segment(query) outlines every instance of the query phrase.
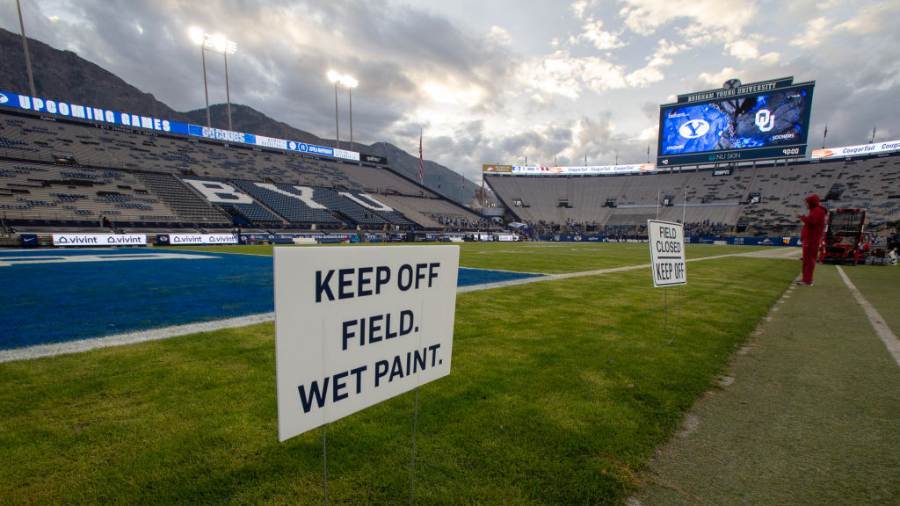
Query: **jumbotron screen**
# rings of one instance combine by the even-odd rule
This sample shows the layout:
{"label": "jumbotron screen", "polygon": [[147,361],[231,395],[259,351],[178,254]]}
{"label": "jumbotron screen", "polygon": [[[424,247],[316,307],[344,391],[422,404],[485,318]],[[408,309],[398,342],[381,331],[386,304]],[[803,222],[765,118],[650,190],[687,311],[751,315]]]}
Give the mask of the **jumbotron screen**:
{"label": "jumbotron screen", "polygon": [[809,83],[762,92],[690,103],[680,103],[661,106],[657,166],[666,166],[723,162],[755,159],[800,157],[805,155],[814,84]]}

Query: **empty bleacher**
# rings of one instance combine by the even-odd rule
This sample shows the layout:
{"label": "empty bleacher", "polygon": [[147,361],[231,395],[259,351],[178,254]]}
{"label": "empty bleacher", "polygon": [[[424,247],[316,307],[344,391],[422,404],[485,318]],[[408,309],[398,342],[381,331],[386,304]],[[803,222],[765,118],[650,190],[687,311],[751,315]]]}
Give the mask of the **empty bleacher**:
{"label": "empty bleacher", "polygon": [[131,173],[116,170],[50,166],[0,160],[0,213],[8,220],[14,220],[18,222],[66,224],[77,226],[93,225],[102,227],[104,218],[112,226],[133,226],[137,224],[151,224],[157,226],[172,226],[178,224],[181,220],[169,205],[149,189],[145,182]]}
{"label": "empty bleacher", "polygon": [[[420,200],[419,206],[449,204],[441,197],[385,167],[204,140],[25,114],[0,111],[0,160],[19,161],[36,168],[69,166],[74,169],[109,170],[132,175],[147,194],[121,196],[107,192],[91,198],[114,206],[107,218],[113,220],[143,220],[142,227],[171,222],[172,226],[219,228],[236,224],[263,227],[311,226],[340,227],[347,223],[378,227],[388,224],[404,227],[444,228],[426,213],[412,218],[397,210],[378,210],[379,205],[366,206],[366,194],[378,201],[384,194]],[[37,220],[53,215],[55,221],[78,221],[86,224],[92,219],[99,220],[96,209],[79,209],[73,202],[43,205],[38,199],[10,200],[12,190],[0,189],[7,218],[14,222]],[[197,179],[235,182],[257,202],[247,203],[210,202],[181,181]],[[252,182],[271,184],[288,193],[294,185],[315,187],[322,190],[323,199],[334,203],[336,209],[323,211],[299,206],[289,196],[254,186]],[[458,208],[468,222],[477,223],[480,216]],[[41,206],[49,208],[39,212],[32,211]]]}
{"label": "empty bleacher", "polygon": [[[314,189],[310,187],[302,187],[296,185],[261,183],[249,181],[234,181],[237,186],[255,199],[262,202],[293,225],[309,225],[342,226],[342,222],[331,214],[327,207],[316,204],[314,200],[309,204],[300,199],[301,193],[301,188],[305,188],[309,192],[308,199],[314,199]],[[297,195],[298,197],[293,197],[289,195]]]}
{"label": "empty bleacher", "polygon": [[[867,209],[869,222],[875,226],[900,219],[900,155],[813,162],[772,163],[735,167],[730,175],[715,176],[712,169],[633,175],[603,176],[533,176],[485,175],[487,182],[518,220],[534,223],[560,224],[589,223],[598,226],[642,226],[647,218],[657,216],[657,206],[660,218],[695,223],[716,223],[728,228],[751,232],[796,232],[799,226],[797,215],[805,213],[804,197],[812,192],[826,198],[827,207],[855,207]],[[661,201],[668,195],[672,206],[664,206]],[[751,195],[758,195],[758,202],[752,202]]]}

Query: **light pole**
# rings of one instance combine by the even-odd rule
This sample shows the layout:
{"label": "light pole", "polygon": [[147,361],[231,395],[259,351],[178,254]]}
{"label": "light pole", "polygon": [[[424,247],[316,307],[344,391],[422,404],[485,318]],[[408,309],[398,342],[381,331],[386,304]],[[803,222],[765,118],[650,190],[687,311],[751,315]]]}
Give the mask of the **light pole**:
{"label": "light pole", "polygon": [[350,149],[353,150],[353,120],[352,97],[352,90],[359,85],[358,81],[352,76],[346,74],[340,82],[348,89],[349,111],[349,129]]}
{"label": "light pole", "polygon": [[16,0],[16,4],[17,8],[20,25],[20,29],[26,66],[28,80],[32,97],[37,97],[34,81],[28,45],[24,25],[21,6],[19,0]]}
{"label": "light pole", "polygon": [[207,126],[211,128],[211,116],[209,103],[205,53],[209,50],[223,54],[225,67],[226,101],[226,107],[228,123],[228,129],[233,130],[230,103],[230,90],[227,54],[234,54],[237,49],[236,43],[227,39],[224,35],[220,34],[211,35],[205,32],[202,28],[196,27],[190,27],[189,32],[190,39],[201,48],[201,59],[202,63],[205,101],[207,120]]}
{"label": "light pole", "polygon": [[335,147],[339,149],[340,148],[339,131],[338,98],[338,84],[342,79],[343,76],[334,70],[329,70],[327,73],[327,79],[334,85],[335,109],[335,120],[336,132]]}
{"label": "light pole", "polygon": [[352,103],[352,89],[358,86],[359,82],[352,76],[347,74],[342,74],[334,70],[329,70],[326,75],[327,79],[334,85],[335,105],[336,148],[340,148],[339,131],[338,87],[339,84],[347,88],[348,92],[349,106],[350,149],[352,149],[353,141]]}

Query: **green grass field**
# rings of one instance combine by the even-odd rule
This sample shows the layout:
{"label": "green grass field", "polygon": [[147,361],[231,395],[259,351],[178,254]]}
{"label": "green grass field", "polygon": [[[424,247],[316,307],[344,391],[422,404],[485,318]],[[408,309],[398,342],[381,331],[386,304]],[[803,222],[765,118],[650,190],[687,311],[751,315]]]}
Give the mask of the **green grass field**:
{"label": "green grass field", "polygon": [[[461,247],[460,266],[476,268],[512,270],[523,272],[554,273],[585,271],[645,263],[649,263],[647,243],[604,244],[600,243],[462,243]],[[766,248],[760,247],[744,247],[709,245],[687,245],[686,254],[688,258],[698,258],[725,254],[750,252]],[[185,249],[197,251],[262,255],[271,255],[273,246],[267,245],[239,246],[198,246],[172,247],[172,249]],[[404,243],[387,243],[386,246],[400,245]]]}
{"label": "green grass field", "polygon": [[[509,504],[620,503],[637,488],[636,475],[676,429],[683,414],[709,386],[797,273],[799,262],[733,257],[689,263],[689,286],[668,290],[669,319],[662,314],[664,291],[653,289],[649,273],[642,270],[548,282],[461,294],[457,304],[453,370],[449,377],[421,387],[415,500],[422,504],[466,503]],[[321,430],[312,431],[280,445],[276,435],[273,324],[264,324],[0,366],[0,503],[82,503],[263,502],[321,504]],[[339,421],[328,427],[329,499],[336,503],[408,503],[412,397],[409,393]],[[646,245],[491,245],[464,245],[462,265],[542,272],[563,272],[648,263]],[[742,248],[690,247],[691,257],[750,251]],[[237,251],[267,254],[271,250],[260,246]]]}

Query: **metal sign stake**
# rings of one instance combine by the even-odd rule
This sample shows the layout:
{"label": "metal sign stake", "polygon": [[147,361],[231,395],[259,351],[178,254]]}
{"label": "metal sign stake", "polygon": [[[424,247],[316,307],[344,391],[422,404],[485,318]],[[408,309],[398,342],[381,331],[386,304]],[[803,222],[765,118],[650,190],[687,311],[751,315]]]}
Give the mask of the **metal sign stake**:
{"label": "metal sign stake", "polygon": [[414,487],[416,466],[417,448],[417,423],[419,407],[419,387],[415,387],[414,404],[413,422],[412,441],[412,451],[410,469],[410,493],[409,502],[412,506],[414,502]]}

